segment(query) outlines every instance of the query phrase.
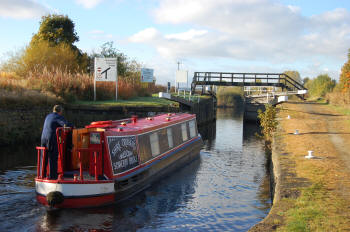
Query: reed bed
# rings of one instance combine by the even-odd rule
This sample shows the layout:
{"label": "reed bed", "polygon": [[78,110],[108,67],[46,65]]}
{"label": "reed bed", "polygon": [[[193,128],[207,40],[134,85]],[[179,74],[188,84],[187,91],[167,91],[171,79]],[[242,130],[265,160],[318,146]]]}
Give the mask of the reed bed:
{"label": "reed bed", "polygon": [[[46,104],[54,102],[73,102],[77,100],[93,100],[94,94],[94,81],[93,76],[85,73],[73,73],[60,69],[51,69],[45,68],[42,70],[37,70],[30,72],[24,77],[17,76],[13,73],[4,72],[0,72],[0,104],[5,105],[17,103],[23,103],[28,104],[32,102],[34,104]],[[157,85],[153,83],[142,83],[137,79],[137,75],[126,77],[119,77],[118,82],[118,98],[127,100],[136,97],[151,96],[151,94],[160,91],[164,91],[165,87]],[[96,94],[98,100],[110,100],[115,98],[115,83],[111,82],[98,82],[96,86]]]}
{"label": "reed bed", "polygon": [[342,106],[349,106],[350,104],[350,92],[348,91],[333,91],[332,93],[328,93],[326,96],[326,100],[333,105]]}

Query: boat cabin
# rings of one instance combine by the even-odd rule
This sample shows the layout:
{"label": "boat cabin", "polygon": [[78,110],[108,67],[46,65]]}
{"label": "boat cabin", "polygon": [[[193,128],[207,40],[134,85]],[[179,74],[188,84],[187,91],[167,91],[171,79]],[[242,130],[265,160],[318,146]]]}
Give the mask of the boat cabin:
{"label": "boat cabin", "polygon": [[[127,119],[115,121],[104,121],[94,122],[84,128],[77,129],[67,128],[57,128],[57,137],[59,154],[58,163],[58,181],[98,181],[118,179],[124,181],[126,176],[136,175],[148,166],[179,148],[186,143],[198,137],[197,125],[195,115],[180,113],[171,113],[157,116],[140,119],[134,117]],[[37,147],[38,151],[38,168],[37,179],[43,179],[47,178],[43,174],[43,161],[46,154],[45,148]]]}

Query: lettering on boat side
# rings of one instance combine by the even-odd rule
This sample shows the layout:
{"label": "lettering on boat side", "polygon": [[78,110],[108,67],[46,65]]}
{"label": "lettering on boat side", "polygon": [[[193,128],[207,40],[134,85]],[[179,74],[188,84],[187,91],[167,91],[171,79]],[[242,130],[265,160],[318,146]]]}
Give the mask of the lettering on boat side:
{"label": "lettering on boat side", "polygon": [[127,170],[136,166],[139,164],[137,152],[136,140],[136,136],[107,136],[107,140],[109,152],[111,158],[111,162],[114,175]]}

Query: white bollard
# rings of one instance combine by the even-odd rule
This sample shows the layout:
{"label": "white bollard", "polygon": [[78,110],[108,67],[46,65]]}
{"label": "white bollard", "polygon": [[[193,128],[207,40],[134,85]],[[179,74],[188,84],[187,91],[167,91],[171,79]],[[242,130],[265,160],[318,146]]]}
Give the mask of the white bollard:
{"label": "white bollard", "polygon": [[313,156],[313,151],[308,151],[308,155],[306,156],[305,157],[305,158],[310,159],[315,158],[314,154]]}
{"label": "white bollard", "polygon": [[287,119],[291,119],[291,116],[289,115],[288,114]]}

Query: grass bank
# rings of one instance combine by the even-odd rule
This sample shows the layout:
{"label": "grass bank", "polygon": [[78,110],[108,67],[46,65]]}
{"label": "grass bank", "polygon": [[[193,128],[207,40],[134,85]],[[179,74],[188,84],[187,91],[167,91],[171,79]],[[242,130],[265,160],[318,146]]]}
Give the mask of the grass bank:
{"label": "grass bank", "polygon": [[[93,100],[94,94],[94,80],[93,76],[85,73],[70,73],[64,70],[49,70],[44,68],[43,70],[29,73],[25,76],[19,76],[13,73],[5,72],[0,72],[0,104],[3,106],[18,105],[18,104],[31,106],[44,105],[55,102],[62,103],[71,103],[77,101],[89,101]],[[118,82],[118,99],[125,100],[133,99],[139,97],[150,97],[154,93],[164,91],[165,87],[157,85],[153,83],[141,83],[136,73],[133,77],[119,77]],[[111,99],[115,99],[115,83],[107,82],[98,82],[96,90],[97,99],[103,101]]]}
{"label": "grass bank", "polygon": [[145,106],[155,107],[170,106],[174,107],[178,107],[178,103],[164,99],[159,98],[154,96],[150,97],[136,97],[128,100],[124,100],[122,99],[117,101],[113,100],[99,101],[76,101],[71,104],[76,105],[82,105],[107,107],[114,106],[121,106],[140,107]]}
{"label": "grass bank", "polygon": [[[278,116],[279,126],[274,136],[272,157],[276,184],[274,203],[269,215],[259,224],[252,228],[251,231],[268,231],[272,230],[283,231],[344,231],[350,229],[350,200],[349,196],[350,188],[350,133],[349,116],[338,111],[323,103],[296,102],[294,103],[284,103],[278,107]],[[306,159],[309,150],[313,150],[318,159]],[[294,135],[295,129],[299,129],[299,135]],[[290,114],[290,119],[286,118]]]}

